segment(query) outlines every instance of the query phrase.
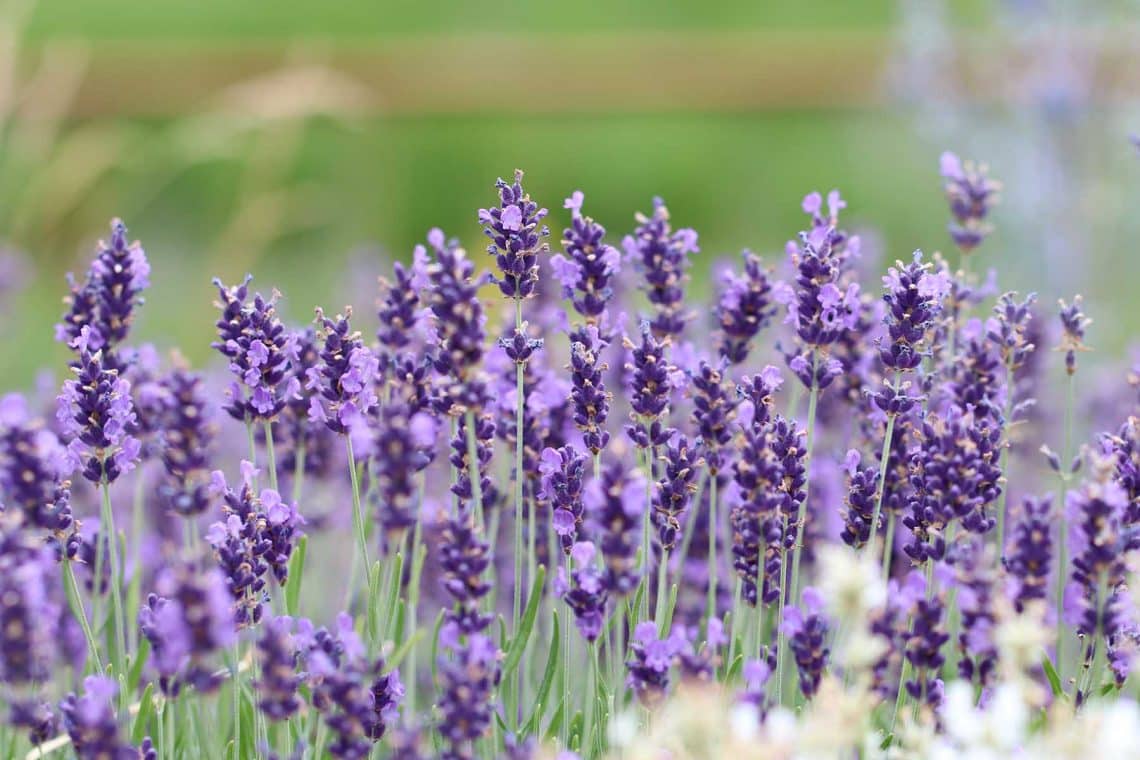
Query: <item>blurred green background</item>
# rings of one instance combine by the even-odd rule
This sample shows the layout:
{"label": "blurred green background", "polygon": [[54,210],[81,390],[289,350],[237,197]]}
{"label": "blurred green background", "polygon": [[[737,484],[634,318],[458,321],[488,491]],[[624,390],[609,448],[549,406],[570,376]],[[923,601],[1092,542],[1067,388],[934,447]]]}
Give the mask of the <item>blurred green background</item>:
{"label": "blurred green background", "polygon": [[552,209],[555,234],[566,222],[561,201],[576,188],[586,191],[587,211],[608,226],[615,244],[656,194],[666,198],[676,224],[698,229],[703,250],[694,273],[694,297],[708,292],[707,265],[749,246],[776,264],[783,244],[803,223],[798,201],[808,190],[840,187],[849,202],[849,219],[887,260],[948,247],[937,157],[946,148],[987,161],[1006,189],[979,266],[998,268],[1003,288],[1040,291],[1044,302],[1083,291],[1101,357],[1119,360],[1140,329],[1135,283],[1140,282],[1140,156],[1127,137],[1140,129],[1140,7],[1134,1],[1081,3],[896,1],[547,2],[155,2],[151,0],[2,0],[0,15],[0,385],[28,387],[40,366],[63,367],[63,351],[50,342],[69,270],[81,272],[111,216],[121,216],[146,248],[155,271],[137,335],[204,362],[213,328],[211,276],[233,281],[249,270],[261,289],[280,288],[289,317],[307,321],[315,304],[370,310],[374,277],[438,225],[481,251],[475,210],[493,201],[493,179],[524,167],[532,196]]}

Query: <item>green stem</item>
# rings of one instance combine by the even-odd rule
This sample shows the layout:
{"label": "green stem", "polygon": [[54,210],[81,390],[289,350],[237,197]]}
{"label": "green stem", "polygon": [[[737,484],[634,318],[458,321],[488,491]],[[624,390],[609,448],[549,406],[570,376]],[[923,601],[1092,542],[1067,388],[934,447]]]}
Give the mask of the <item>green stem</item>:
{"label": "green stem", "polygon": [[884,582],[889,580],[890,576],[891,566],[894,554],[894,539],[896,528],[896,516],[893,512],[888,515],[887,525],[882,562],[882,578]]}
{"label": "green stem", "polygon": [[804,536],[806,524],[807,505],[810,494],[812,452],[814,441],[816,414],[819,392],[818,383],[814,381],[815,369],[815,361],[813,358],[813,383],[810,391],[808,412],[804,483],[804,496],[798,507],[795,543],[792,548],[791,598],[798,601],[800,592],[799,583],[799,572],[804,546]]}
{"label": "green stem", "polygon": [[[121,584],[121,568],[118,547],[118,537],[115,527],[108,483],[104,480],[101,484],[102,500],[102,521],[108,542],[108,557],[110,569],[110,589],[114,629],[112,633],[114,643],[111,660],[116,678],[126,674],[124,660],[126,651],[125,636],[125,620],[123,606]],[[120,700],[125,700],[128,695],[122,694]]]}
{"label": "green stem", "polygon": [[[515,516],[515,561],[512,633],[517,631],[522,610],[523,558],[522,554],[523,496],[523,461],[524,443],[523,436],[525,405],[524,388],[524,365],[520,363],[516,365],[515,456],[514,486]],[[533,554],[533,524],[531,530],[526,558],[528,572],[533,572],[534,559]],[[522,299],[515,299],[515,325],[516,331],[522,332]]]}
{"label": "green stem", "polygon": [[1060,467],[1058,474],[1060,498],[1057,507],[1059,516],[1057,520],[1058,532],[1055,594],[1056,608],[1056,647],[1055,654],[1057,670],[1064,679],[1064,652],[1068,636],[1063,614],[1066,571],[1068,565],[1067,524],[1064,513],[1071,474],[1070,469],[1072,457],[1075,378],[1071,372],[1068,376],[1064,422],[1064,435]]}
{"label": "green stem", "polygon": [[[785,542],[781,540],[780,587],[777,615],[777,669],[776,692],[776,704],[783,704],[782,697],[786,655],[786,643],[783,622],[787,585],[785,572],[787,553]],[[784,528],[781,535],[786,535],[788,527],[787,515],[782,518]],[[758,599],[762,591],[762,585],[757,586]],[[761,557],[761,568],[763,565],[763,557]]]}
{"label": "green stem", "polygon": [[636,623],[647,619],[649,610],[648,603],[648,587],[652,553],[651,534],[651,519],[653,508],[654,468],[654,450],[652,446],[644,448],[646,471],[646,505],[642,523],[642,552],[641,575],[639,584],[642,588],[640,609],[636,613]]}
{"label": "green stem", "polygon": [[89,621],[86,614],[70,558],[66,554],[65,550],[62,561],[65,592],[70,610],[82,629],[88,649],[88,654],[97,673],[103,673],[103,667],[100,660],[98,647]]}
{"label": "green stem", "polygon": [[270,486],[274,491],[278,491],[278,482],[274,440],[271,421],[267,420],[264,423],[264,427],[267,455],[267,463]]}
{"label": "green stem", "polygon": [[[362,565],[365,576],[365,588],[369,596],[366,607],[370,609],[373,603],[372,596],[373,592],[372,571],[369,559],[361,499],[359,476],[351,437],[347,436],[345,438],[352,493],[353,517],[353,525],[357,544],[353,563],[358,569]],[[351,589],[354,578],[350,577],[349,592],[351,600]]]}
{"label": "green stem", "polygon": [[[709,471],[709,486],[708,539],[708,584],[706,610],[706,625],[716,615],[719,574],[719,568],[717,559],[718,529],[719,525],[717,517],[717,474]],[[697,505],[693,505],[696,510]]]}
{"label": "green stem", "polygon": [[240,647],[240,638],[234,641],[232,654],[233,660],[232,676],[232,691],[233,703],[232,712],[234,728],[234,758],[242,757],[241,736],[241,723],[240,714],[241,692]]}
{"label": "green stem", "polygon": [[[875,504],[870,525],[870,537],[867,545],[869,551],[873,551],[873,547],[877,533],[885,491],[885,477],[888,466],[890,450],[896,418],[894,414],[888,415],[880,457],[878,484]],[[893,393],[897,396],[901,383],[901,373],[896,373],[893,383]],[[884,554],[889,553],[893,547],[889,544],[884,544]],[[883,560],[885,565],[887,560]]]}
{"label": "green stem", "polygon": [[483,500],[481,478],[478,456],[478,446],[475,427],[475,413],[471,410],[467,410],[465,419],[468,467],[468,475],[471,485],[476,523],[479,528],[483,528]]}
{"label": "green stem", "polygon": [[658,627],[658,633],[660,637],[664,638],[666,634],[664,627],[665,623],[665,615],[666,599],[668,594],[667,589],[667,578],[668,550],[662,547],[662,555],[657,568],[657,594],[654,617]]}

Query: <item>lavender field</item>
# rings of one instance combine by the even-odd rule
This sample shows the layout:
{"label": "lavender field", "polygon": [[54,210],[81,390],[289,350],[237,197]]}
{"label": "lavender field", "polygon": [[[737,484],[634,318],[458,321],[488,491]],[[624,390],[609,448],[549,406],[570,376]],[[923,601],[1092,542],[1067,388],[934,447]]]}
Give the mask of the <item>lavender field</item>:
{"label": "lavender field", "polygon": [[661,6],[643,27],[629,9],[515,7],[512,19],[457,4],[442,16],[393,4],[380,16],[350,2],[323,15],[286,2],[273,17],[209,0],[192,10],[115,0],[107,5],[21,0],[0,10],[0,600],[0,760],[351,759],[711,760],[1140,758],[1140,309],[1135,302],[1140,156],[1134,14],[1101,7],[1086,27],[1046,4],[816,3],[828,27],[789,5]]}
{"label": "lavender field", "polygon": [[[661,198],[620,241],[588,215],[581,190],[561,203],[567,226],[552,243],[550,211],[525,192],[522,171],[496,183],[491,204],[474,215],[490,244],[470,254],[438,228],[380,283],[375,308],[322,312],[310,325],[286,326],[275,309],[280,293],[216,280],[218,371],[199,371],[132,340],[132,326],[161,305],[144,303],[151,272],[145,249],[116,218],[85,273],[70,280],[55,338],[71,350],[70,376],[57,391],[2,397],[2,638],[6,756],[148,757],[770,757],[1131,756],[1140,738],[1140,714],[1129,678],[1139,641],[1133,576],[1140,509],[1140,368],[1121,363],[1112,401],[1120,424],[1083,441],[1073,436],[1074,401],[1089,324],[1080,295],[1053,307],[972,272],[1003,190],[982,165],[945,152],[938,163],[960,267],[918,250],[883,273],[866,271],[859,238],[843,229],[840,191],[803,197],[804,228],[771,263],[748,251],[722,275],[713,304],[687,299],[689,259],[701,253],[698,233],[676,225]],[[1037,397],[1048,374],[1066,377],[1062,399]]]}

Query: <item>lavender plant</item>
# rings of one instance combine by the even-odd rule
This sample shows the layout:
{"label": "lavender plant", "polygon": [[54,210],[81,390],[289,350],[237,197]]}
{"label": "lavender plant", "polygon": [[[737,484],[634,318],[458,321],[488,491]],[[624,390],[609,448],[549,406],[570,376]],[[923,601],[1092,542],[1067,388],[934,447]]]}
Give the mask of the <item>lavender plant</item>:
{"label": "lavender plant", "polygon": [[[630,269],[573,192],[559,252],[548,255],[547,212],[523,190],[521,173],[497,184],[498,204],[478,213],[497,271],[488,276],[438,229],[381,283],[375,324],[350,324],[351,310],[308,326],[289,324],[278,299],[218,283],[217,366],[197,369],[131,342],[151,268],[118,221],[83,279],[71,282],[58,334],[72,352],[53,418],[20,393],[0,399],[0,758],[286,758],[995,757],[1132,757],[1140,732],[1133,663],[1140,650],[1140,416],[1133,391],[1110,431],[1095,435],[1077,414],[1075,377],[1090,325],[1080,299],[1062,303],[1058,322],[1066,400],[1053,405],[1036,346],[1049,339],[1030,296],[996,295],[968,271],[992,229],[997,186],[981,166],[946,155],[941,168],[963,270],[921,253],[886,270],[881,301],[863,292],[859,240],[839,227],[840,194],[803,198],[808,227],[789,248],[789,282],[747,251],[703,319],[685,291],[696,232],[674,229],[661,201],[623,244]],[[1040,467],[1026,441],[1062,441]],[[617,298],[639,326],[626,335]],[[487,338],[500,319],[509,326],[495,346]],[[783,389],[779,358],[796,381]]]}

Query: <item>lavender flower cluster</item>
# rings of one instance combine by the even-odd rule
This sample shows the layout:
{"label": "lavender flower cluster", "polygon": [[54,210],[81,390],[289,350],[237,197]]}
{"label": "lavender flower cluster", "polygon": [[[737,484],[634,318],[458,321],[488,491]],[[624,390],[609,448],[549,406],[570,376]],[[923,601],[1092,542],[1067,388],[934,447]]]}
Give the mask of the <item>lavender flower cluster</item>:
{"label": "lavender flower cluster", "polygon": [[1140,736],[1135,670],[1140,646],[1140,400],[1125,381],[1107,389],[1118,418],[1097,435],[1071,392],[1055,403],[1046,394],[1054,378],[1075,389],[1090,322],[1078,295],[1050,317],[1031,294],[1000,293],[971,274],[991,235],[999,186],[984,165],[945,154],[940,162],[957,262],[917,251],[885,269],[881,294],[863,284],[877,266],[873,249],[839,225],[848,203],[838,191],[803,197],[804,226],[777,258],[746,252],[719,268],[714,305],[702,310],[686,294],[698,239],[656,198],[616,249],[574,191],[559,253],[550,254],[547,210],[523,187],[523,173],[495,184],[495,203],[477,213],[496,271],[490,274],[438,228],[380,283],[373,326],[350,309],[296,325],[279,296],[217,281],[217,366],[198,369],[132,339],[151,272],[144,252],[117,219],[84,278],[71,278],[57,335],[72,353],[56,401],[13,393],[0,399],[0,749],[6,757],[72,753],[81,758],[498,758],[1134,756]]}

